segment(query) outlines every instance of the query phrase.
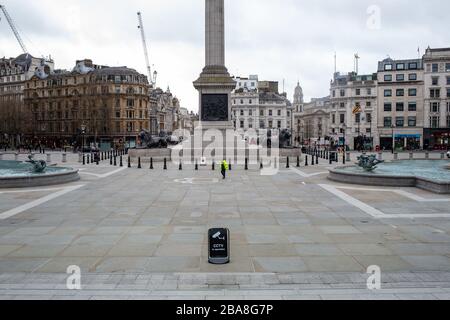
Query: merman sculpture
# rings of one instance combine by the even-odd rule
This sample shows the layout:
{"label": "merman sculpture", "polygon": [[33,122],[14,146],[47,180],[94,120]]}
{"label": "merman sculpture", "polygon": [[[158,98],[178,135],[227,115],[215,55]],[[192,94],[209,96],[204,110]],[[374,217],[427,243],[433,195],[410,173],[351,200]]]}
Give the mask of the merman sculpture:
{"label": "merman sculpture", "polygon": [[33,168],[32,172],[35,173],[43,173],[45,170],[47,166],[46,162],[43,160],[35,160],[33,159],[33,155],[29,155],[28,158],[29,160],[25,162],[30,163],[33,165]]}
{"label": "merman sculpture", "polygon": [[358,160],[358,166],[362,168],[366,171],[371,172],[375,170],[378,164],[385,162],[382,160],[378,160],[376,157],[376,155],[362,155],[357,158]]}

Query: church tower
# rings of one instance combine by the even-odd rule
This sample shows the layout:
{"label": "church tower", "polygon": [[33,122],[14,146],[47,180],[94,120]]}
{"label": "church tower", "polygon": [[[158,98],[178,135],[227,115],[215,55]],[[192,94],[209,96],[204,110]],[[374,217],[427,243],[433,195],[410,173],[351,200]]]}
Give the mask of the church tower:
{"label": "church tower", "polygon": [[303,90],[298,81],[296,88],[295,87],[294,100],[294,104],[298,105],[299,104],[303,104],[304,102]]}
{"label": "church tower", "polygon": [[303,112],[303,108],[304,100],[303,90],[298,81],[296,88],[295,88],[293,104],[294,108],[296,112]]}

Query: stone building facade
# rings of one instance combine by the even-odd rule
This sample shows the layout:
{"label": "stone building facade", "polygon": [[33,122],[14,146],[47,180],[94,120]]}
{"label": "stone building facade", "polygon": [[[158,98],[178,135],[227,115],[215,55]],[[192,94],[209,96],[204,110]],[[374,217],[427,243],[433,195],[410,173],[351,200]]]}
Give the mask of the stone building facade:
{"label": "stone building facade", "polygon": [[[330,85],[330,98],[331,102],[330,117],[330,136],[337,145],[343,146],[344,142],[351,149],[355,149],[372,148],[372,146],[377,144],[378,140],[376,129],[377,93],[377,79],[376,74],[360,75],[353,72],[344,75],[339,73],[335,73]],[[356,106],[360,109],[360,113],[354,113]]]}
{"label": "stone building facade", "polygon": [[40,79],[44,79],[54,71],[54,62],[50,59],[36,58],[28,54],[23,54],[15,58],[4,58],[0,59],[0,144],[6,144],[12,146],[16,146],[24,143],[23,138],[23,128],[28,124],[28,120],[24,102],[24,94],[25,82],[34,76]]}
{"label": "stone building facade", "polygon": [[169,134],[174,132],[176,130],[181,128],[180,117],[180,103],[178,99],[171,93],[169,88],[165,91],[159,88],[157,88],[150,91],[150,132],[155,135],[157,135],[164,132]]}
{"label": "stone building facade", "polygon": [[444,150],[450,148],[450,48],[436,49],[428,48],[423,58],[424,62],[424,149],[439,149]]}
{"label": "stone building facade", "polygon": [[424,109],[424,76],[423,63],[422,59],[394,60],[388,58],[378,63],[378,130],[380,138],[380,148],[383,150],[391,150],[395,142],[395,149],[400,151],[421,149],[423,145]]}
{"label": "stone building facade", "polygon": [[[294,114],[294,132],[296,133],[294,136],[295,145],[323,146],[328,144],[329,140],[330,96],[314,99],[312,99],[311,102],[302,104],[300,110]],[[296,136],[299,139],[295,139]]]}
{"label": "stone building facade", "polygon": [[133,147],[137,142],[140,129],[150,129],[150,112],[149,91],[150,87],[146,76],[126,67],[109,67],[94,65],[91,60],[77,61],[75,68],[70,72],[64,71],[56,72],[44,79],[34,76],[25,83],[24,98],[26,114],[30,117],[29,125],[24,129],[27,134],[47,145],[60,146],[66,143],[71,143],[75,146],[97,145],[104,148],[129,146]]}
{"label": "stone building facade", "polygon": [[278,82],[258,81],[257,76],[252,76],[248,78],[235,78],[236,84],[236,88],[232,93],[231,99],[232,101],[232,116],[234,127],[237,131],[245,132],[250,129],[277,129],[281,130],[285,129],[292,130],[292,114],[293,108],[285,93],[279,93],[278,88]]}

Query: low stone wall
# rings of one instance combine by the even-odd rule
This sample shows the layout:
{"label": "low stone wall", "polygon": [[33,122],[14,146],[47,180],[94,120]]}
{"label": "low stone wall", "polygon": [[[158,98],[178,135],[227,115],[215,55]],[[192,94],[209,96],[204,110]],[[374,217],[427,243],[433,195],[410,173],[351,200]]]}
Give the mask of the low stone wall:
{"label": "low stone wall", "polygon": [[80,177],[77,170],[70,170],[72,171],[61,172],[43,175],[37,175],[22,177],[4,177],[0,178],[0,188],[18,188],[33,187],[53,185],[63,184],[73,182],[80,180]]}
{"label": "low stone wall", "polygon": [[409,176],[394,176],[380,175],[360,174],[340,171],[339,169],[332,169],[328,177],[329,180],[342,183],[362,185],[394,187],[415,187],[440,194],[450,194],[450,182],[444,182],[432,181],[432,180],[419,177]]}
{"label": "low stone wall", "polygon": [[[142,163],[149,163],[152,157],[154,162],[162,162],[165,158],[168,161],[172,161],[172,149],[168,148],[168,149],[129,149],[129,155],[134,162],[140,157]],[[239,149],[223,150],[227,160],[240,164],[245,162],[245,158],[250,159],[249,164],[256,164],[255,157],[250,155],[256,155],[258,163],[261,158],[261,154],[264,155],[270,154],[270,151],[259,149],[248,149]],[[203,149],[177,150],[176,147],[173,151],[175,156],[175,160],[180,157],[194,163],[196,159],[196,155],[203,154]],[[296,161],[297,155],[303,162],[303,158],[300,149],[279,149],[280,163],[286,163],[289,156],[290,161]],[[218,158],[213,160],[219,161],[222,160],[223,156],[218,156]],[[207,161],[211,161],[213,159],[207,159]]]}
{"label": "low stone wall", "polygon": [[165,157],[169,162],[171,159],[171,149],[130,149],[128,153],[132,160],[136,160],[140,157],[141,158],[141,162],[145,163],[150,162],[150,158],[153,158],[154,163],[155,162],[163,162]]}
{"label": "low stone wall", "polygon": [[330,175],[329,173],[328,179],[334,181],[343,183],[356,184],[375,186],[405,187],[414,187],[416,184],[416,178],[409,176],[378,176],[374,175],[364,174],[349,173],[336,170],[330,170]]}
{"label": "low stone wall", "polygon": [[416,181],[416,187],[436,193],[441,194],[450,194],[450,183],[443,182],[439,182],[428,180],[430,179],[417,178]]}

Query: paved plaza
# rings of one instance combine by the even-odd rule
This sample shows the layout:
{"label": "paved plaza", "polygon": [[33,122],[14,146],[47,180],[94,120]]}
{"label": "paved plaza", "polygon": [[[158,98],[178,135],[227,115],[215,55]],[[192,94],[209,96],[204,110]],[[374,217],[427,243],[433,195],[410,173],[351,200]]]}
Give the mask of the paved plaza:
{"label": "paved plaza", "polygon": [[[51,299],[64,298],[94,299],[99,298],[192,298],[196,299],[235,298],[295,299],[360,298],[410,299],[415,298],[450,299],[450,198],[414,188],[384,188],[337,184],[327,180],[328,162],[324,160],[317,166],[282,168],[276,176],[262,176],[255,166],[246,172],[243,167],[234,166],[225,181],[221,180],[220,172],[204,166],[198,171],[186,164],[181,171],[172,163],[166,171],[159,162],[152,171],[143,163],[143,169],[110,166],[105,160],[99,165],[79,165],[77,155],[70,155],[66,165],[80,169],[81,180],[67,185],[25,189],[0,189],[0,295],[2,299],[25,298]],[[231,263],[223,266],[209,265],[207,257],[207,230],[212,227],[228,227],[231,233]],[[383,289],[377,293],[366,289],[367,267],[378,265],[382,272]],[[71,291],[66,289],[67,269],[71,264],[81,267],[83,291]],[[52,159],[60,164],[60,154],[53,154]]]}

